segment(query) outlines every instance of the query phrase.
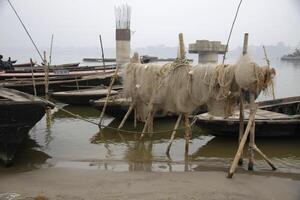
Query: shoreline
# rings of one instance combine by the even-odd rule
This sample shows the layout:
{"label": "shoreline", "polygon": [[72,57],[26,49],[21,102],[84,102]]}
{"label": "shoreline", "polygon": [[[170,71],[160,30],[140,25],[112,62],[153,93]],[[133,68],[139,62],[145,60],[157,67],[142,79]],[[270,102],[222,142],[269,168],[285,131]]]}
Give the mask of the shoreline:
{"label": "shoreline", "polygon": [[219,171],[169,172],[118,172],[98,170],[52,167],[16,173],[0,173],[0,194],[12,192],[22,195],[19,199],[40,196],[44,196],[50,199],[149,199],[200,199],[204,200],[221,199],[243,199],[247,200],[254,199],[262,200],[266,199],[276,199],[295,200],[300,199],[300,181],[285,177],[266,176],[251,174],[238,173],[234,175],[233,179],[226,178],[227,173]]}

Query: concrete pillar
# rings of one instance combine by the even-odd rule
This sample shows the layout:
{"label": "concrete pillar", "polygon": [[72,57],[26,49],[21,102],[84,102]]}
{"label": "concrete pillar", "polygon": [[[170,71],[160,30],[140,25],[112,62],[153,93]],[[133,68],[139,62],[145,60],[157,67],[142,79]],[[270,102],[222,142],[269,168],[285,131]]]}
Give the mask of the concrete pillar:
{"label": "concrete pillar", "polygon": [[216,53],[199,53],[198,56],[198,63],[204,64],[207,63],[217,63],[218,61],[218,54]]}
{"label": "concrete pillar", "polygon": [[198,63],[202,64],[209,63],[217,63],[218,61],[218,54],[224,54],[226,50],[226,46],[221,44],[221,42],[219,41],[199,40],[197,40],[196,43],[189,44],[189,53],[193,53],[198,54]]}
{"label": "concrete pillar", "polygon": [[130,40],[131,36],[130,33],[130,29],[116,29],[116,64],[120,66],[124,65],[126,63],[130,62],[130,49],[131,51],[130,44]]}

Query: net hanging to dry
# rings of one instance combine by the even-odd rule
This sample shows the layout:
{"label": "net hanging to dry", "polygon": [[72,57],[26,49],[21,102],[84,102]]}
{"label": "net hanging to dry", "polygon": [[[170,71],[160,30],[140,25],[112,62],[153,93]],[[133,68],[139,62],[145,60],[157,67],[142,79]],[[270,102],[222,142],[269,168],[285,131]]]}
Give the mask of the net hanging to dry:
{"label": "net hanging to dry", "polygon": [[152,108],[156,111],[160,110],[166,113],[191,113],[200,106],[206,104],[210,112],[214,115],[219,115],[226,116],[230,115],[238,99],[238,89],[241,88],[257,94],[268,87],[275,74],[275,70],[268,67],[261,67],[251,61],[247,55],[241,57],[237,63],[232,65],[223,65],[209,64],[192,66],[185,62],[178,60],[172,63],[163,64],[150,64],[130,63],[125,66],[124,73],[124,94],[132,99],[136,104],[136,108],[140,119],[145,120],[146,113]]}

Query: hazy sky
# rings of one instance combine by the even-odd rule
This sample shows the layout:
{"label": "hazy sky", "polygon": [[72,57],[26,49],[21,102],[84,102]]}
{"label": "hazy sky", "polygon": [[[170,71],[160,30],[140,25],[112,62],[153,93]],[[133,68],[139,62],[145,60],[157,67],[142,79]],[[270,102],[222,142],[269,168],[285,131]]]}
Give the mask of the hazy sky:
{"label": "hazy sky", "polygon": [[[99,46],[98,34],[102,34],[105,47],[115,47],[115,27],[114,6],[126,2],[132,7],[131,29],[136,32],[132,38],[132,47],[142,47],[163,44],[169,46],[177,46],[178,32],[183,32],[186,45],[198,39],[220,40],[225,44],[229,31],[239,0],[141,0],[130,0],[126,1],[116,0],[11,0],[35,40],[40,47],[49,45],[52,32],[55,38],[55,46],[66,47],[75,46],[79,47],[88,46]],[[300,42],[300,0],[244,0],[235,27],[230,45],[231,49],[242,44],[243,32],[250,32],[250,45],[263,44],[275,44],[280,41],[295,46]],[[0,50],[9,47],[31,47],[31,43],[6,0],[0,0]]]}

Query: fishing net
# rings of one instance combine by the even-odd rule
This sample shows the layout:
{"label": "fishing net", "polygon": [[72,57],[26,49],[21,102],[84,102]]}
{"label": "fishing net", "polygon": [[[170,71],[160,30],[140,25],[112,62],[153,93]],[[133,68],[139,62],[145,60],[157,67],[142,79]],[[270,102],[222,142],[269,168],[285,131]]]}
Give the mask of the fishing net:
{"label": "fishing net", "polygon": [[153,109],[155,111],[161,110],[165,113],[191,113],[200,106],[206,104],[210,113],[214,115],[223,116],[227,117],[231,114],[238,100],[239,88],[257,93],[267,88],[275,74],[275,70],[267,67],[260,67],[256,64],[251,62],[247,56],[243,56],[236,64],[230,65],[217,65],[213,64],[197,65],[193,67],[183,60],[178,59],[172,63],[162,64],[141,64],[137,62],[132,62],[126,65],[124,69],[124,94],[132,99],[135,103],[138,115],[141,120],[145,120],[148,112]]}

